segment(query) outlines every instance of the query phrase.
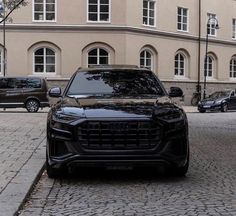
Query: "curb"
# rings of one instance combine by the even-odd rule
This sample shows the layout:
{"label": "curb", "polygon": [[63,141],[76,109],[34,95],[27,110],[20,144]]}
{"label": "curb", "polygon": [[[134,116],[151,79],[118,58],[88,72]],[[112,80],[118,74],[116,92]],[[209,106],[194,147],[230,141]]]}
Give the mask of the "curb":
{"label": "curb", "polygon": [[17,174],[7,186],[1,195],[0,200],[0,210],[1,208],[0,216],[15,216],[19,215],[20,211],[24,204],[28,196],[33,190],[35,184],[39,179],[43,172],[45,167],[45,147],[46,143],[45,138],[35,150],[30,157]]}

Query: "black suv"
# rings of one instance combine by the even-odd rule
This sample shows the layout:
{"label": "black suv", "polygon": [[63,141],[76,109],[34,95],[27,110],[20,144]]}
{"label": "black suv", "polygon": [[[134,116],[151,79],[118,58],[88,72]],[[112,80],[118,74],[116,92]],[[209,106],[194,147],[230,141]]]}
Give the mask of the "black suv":
{"label": "black suv", "polygon": [[133,166],[159,166],[160,164],[167,165],[168,170],[178,175],[185,175],[188,169],[189,161],[188,126],[186,115],[183,109],[172,103],[169,97],[177,97],[182,96],[183,92],[179,88],[175,87],[171,88],[171,92],[168,94],[159,80],[150,70],[143,68],[106,66],[102,68],[92,68],[80,69],[73,75],[64,92],[61,96],[61,88],[53,88],[49,90],[49,96],[54,97],[61,97],[57,104],[52,106],[48,114],[47,125],[47,143],[46,160],[47,172],[49,177],[56,177],[64,175],[70,166],[103,166],[108,167]]}
{"label": "black suv", "polygon": [[40,106],[42,108],[45,107],[49,107],[49,102],[47,96],[47,87],[46,82],[44,78],[32,77],[3,77],[1,78],[0,79],[0,108],[26,108],[28,112],[37,112]]}

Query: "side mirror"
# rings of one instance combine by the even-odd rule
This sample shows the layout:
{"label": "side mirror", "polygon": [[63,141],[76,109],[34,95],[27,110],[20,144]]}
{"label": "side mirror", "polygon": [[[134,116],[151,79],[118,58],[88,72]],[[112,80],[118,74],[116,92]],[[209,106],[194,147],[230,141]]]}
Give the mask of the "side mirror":
{"label": "side mirror", "polygon": [[182,89],[181,89],[178,87],[170,87],[169,96],[172,97],[183,97],[183,93]]}
{"label": "side mirror", "polygon": [[50,97],[52,97],[56,98],[61,97],[61,92],[62,92],[60,87],[54,87],[50,89],[49,92],[48,91]]}

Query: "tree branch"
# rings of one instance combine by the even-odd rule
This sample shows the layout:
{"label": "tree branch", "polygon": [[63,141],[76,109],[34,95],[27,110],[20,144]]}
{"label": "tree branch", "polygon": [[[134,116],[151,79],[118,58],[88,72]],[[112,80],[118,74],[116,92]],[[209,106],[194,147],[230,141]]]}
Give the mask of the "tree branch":
{"label": "tree branch", "polygon": [[10,15],[20,4],[24,2],[24,0],[22,0],[18,2],[10,11],[0,22],[0,24],[6,20]]}

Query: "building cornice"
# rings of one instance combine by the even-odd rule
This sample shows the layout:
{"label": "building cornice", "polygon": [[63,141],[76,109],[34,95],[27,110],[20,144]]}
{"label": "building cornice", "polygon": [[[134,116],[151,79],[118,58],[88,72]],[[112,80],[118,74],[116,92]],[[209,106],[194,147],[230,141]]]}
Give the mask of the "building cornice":
{"label": "building cornice", "polygon": [[[92,25],[69,25],[47,24],[7,24],[5,28],[9,31],[17,31],[21,32],[26,31],[52,32],[80,32],[84,31],[89,32],[89,31],[108,32],[129,33],[138,34],[142,34],[146,35],[151,36],[163,37],[172,39],[185,40],[191,41],[198,42],[199,40],[198,36],[193,35],[184,33],[176,32],[169,32],[157,30],[157,29],[142,27],[125,26],[119,25],[106,25],[102,24]],[[214,38],[209,38],[209,42],[217,44],[225,45],[236,46],[236,41],[230,40],[225,40]],[[206,38],[201,37],[201,42],[205,42]],[[2,26],[0,26],[0,31],[2,28]]]}

